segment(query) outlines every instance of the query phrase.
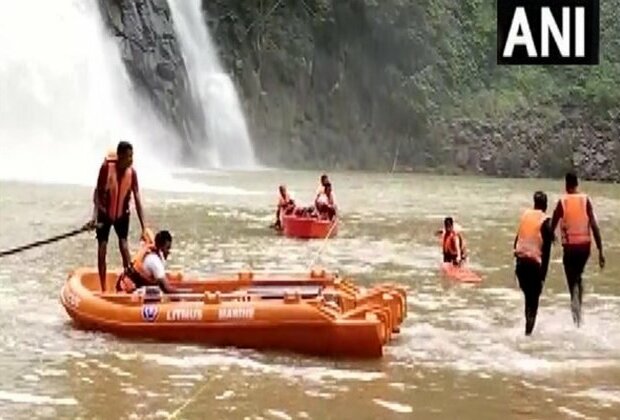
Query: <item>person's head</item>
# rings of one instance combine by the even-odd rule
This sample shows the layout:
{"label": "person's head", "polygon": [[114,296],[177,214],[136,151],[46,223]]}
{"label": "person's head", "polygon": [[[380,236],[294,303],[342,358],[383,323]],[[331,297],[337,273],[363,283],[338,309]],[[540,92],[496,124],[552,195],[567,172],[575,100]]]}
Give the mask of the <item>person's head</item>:
{"label": "person's head", "polygon": [[331,183],[329,182],[327,182],[324,184],[325,192],[328,196],[331,193],[332,189]]}
{"label": "person's head", "polygon": [[163,255],[166,260],[169,255],[172,243],[172,237],[169,231],[165,230],[161,230],[156,234],[155,239],[155,246]]}
{"label": "person's head", "polygon": [[533,196],[534,208],[534,209],[543,211],[544,213],[547,209],[547,196],[544,192],[540,191],[536,191]]}
{"label": "person's head", "polygon": [[284,197],[286,195],[287,189],[286,191],[286,186],[284,185],[280,185],[279,187],[279,191],[282,196]]}
{"label": "person's head", "polygon": [[454,222],[452,217],[446,217],[444,220],[444,227],[446,232],[450,232],[452,231],[454,226]]}
{"label": "person's head", "polygon": [[322,185],[325,186],[327,186],[325,185],[330,182],[329,181],[327,174],[322,174],[320,180]]}
{"label": "person's head", "polygon": [[133,163],[133,147],[130,142],[124,141],[120,141],[117,146],[117,152],[118,166],[122,169],[130,167]]}
{"label": "person's head", "polygon": [[578,186],[578,178],[577,176],[573,171],[566,173],[565,178],[565,187],[567,192],[571,192],[575,191]]}

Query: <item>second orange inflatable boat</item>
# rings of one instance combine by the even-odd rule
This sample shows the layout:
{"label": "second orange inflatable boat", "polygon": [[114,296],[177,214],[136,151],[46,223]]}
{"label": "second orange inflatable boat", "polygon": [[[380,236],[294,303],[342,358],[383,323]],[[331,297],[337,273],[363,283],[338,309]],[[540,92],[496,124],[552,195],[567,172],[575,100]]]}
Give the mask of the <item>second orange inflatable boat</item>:
{"label": "second orange inflatable boat", "polygon": [[323,239],[329,237],[331,238],[337,236],[338,232],[338,218],[334,218],[334,220],[326,220],[308,217],[300,217],[293,215],[283,216],[283,231],[285,236],[289,237],[307,239]]}
{"label": "second orange inflatable boat", "polygon": [[[373,358],[382,356],[383,348],[398,330],[407,313],[406,293],[403,287],[385,283],[369,288],[357,286],[350,281],[321,271],[314,271],[307,275],[261,275],[253,273],[240,273],[235,276],[220,276],[204,279],[185,279],[181,273],[172,273],[167,276],[175,287],[184,288],[186,293],[171,295],[162,294],[158,288],[150,288],[141,294],[129,294],[113,292],[100,293],[97,269],[80,268],[70,274],[60,293],[60,299],[67,312],[77,326],[84,329],[98,330],[126,337],[204,343],[219,346],[230,346],[260,349],[280,349],[315,355]],[[108,273],[107,290],[113,290],[117,274]]]}

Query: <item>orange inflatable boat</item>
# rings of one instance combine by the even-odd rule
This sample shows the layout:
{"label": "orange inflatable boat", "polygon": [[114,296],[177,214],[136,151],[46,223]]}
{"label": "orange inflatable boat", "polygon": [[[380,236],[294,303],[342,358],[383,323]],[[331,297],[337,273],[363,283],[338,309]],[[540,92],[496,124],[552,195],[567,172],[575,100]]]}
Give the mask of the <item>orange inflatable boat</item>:
{"label": "orange inflatable boat", "polygon": [[465,266],[455,266],[451,263],[442,263],[440,267],[441,273],[447,277],[453,280],[465,283],[478,283],[482,282],[482,278],[475,272]]}
{"label": "orange inflatable boat", "polygon": [[293,215],[287,215],[283,217],[283,231],[285,236],[290,237],[308,239],[320,239],[325,238],[329,235],[330,238],[336,236],[338,232],[338,219],[334,217],[334,220],[324,220],[316,218],[305,217],[301,217]]}
{"label": "orange inflatable boat", "polygon": [[[161,293],[158,287],[143,289],[142,293],[100,292],[97,269],[80,268],[70,274],[60,293],[60,301],[78,328],[103,331],[131,338],[145,338],[168,341],[198,342],[218,346],[232,346],[244,348],[286,350],[318,356],[373,358],[382,356],[384,347],[398,331],[407,314],[406,291],[402,287],[387,283],[368,288],[357,286],[352,281],[316,270],[307,275],[291,274],[272,275],[249,273],[200,279],[187,279],[180,273],[169,273],[168,278],[173,286],[184,289],[184,293],[169,295]],[[108,273],[106,290],[113,290],[118,273]]]}

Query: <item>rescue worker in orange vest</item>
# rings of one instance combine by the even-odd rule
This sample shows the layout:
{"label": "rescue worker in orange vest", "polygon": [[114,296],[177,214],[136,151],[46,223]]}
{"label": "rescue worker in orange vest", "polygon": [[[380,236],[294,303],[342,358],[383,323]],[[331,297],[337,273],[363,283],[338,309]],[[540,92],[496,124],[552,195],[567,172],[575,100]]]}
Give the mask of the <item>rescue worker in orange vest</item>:
{"label": "rescue worker in orange vest", "polygon": [[443,254],[443,263],[451,262],[454,265],[459,265],[467,258],[464,240],[460,232],[454,229],[454,222],[452,217],[446,217],[444,220],[444,226],[442,242]]}
{"label": "rescue worker in orange vest", "polygon": [[290,214],[295,210],[295,202],[290,196],[287,191],[286,186],[280,184],[279,189],[279,193],[277,209],[276,214],[276,221],[274,225],[275,229],[282,230],[282,216]]}
{"label": "rescue worker in orange vest", "polygon": [[119,247],[124,268],[129,267],[130,257],[127,241],[130,215],[129,206],[130,200],[133,195],[138,216],[142,231],[144,233],[144,214],[139,189],[137,173],[132,167],[133,159],[133,146],[128,142],[122,141],[117,144],[116,155],[107,155],[100,168],[96,187],[94,193],[94,206],[96,211],[91,222],[92,226],[97,225],[96,235],[98,242],[98,269],[102,291],[105,291],[107,245],[111,227],[113,226],[119,240]]}
{"label": "rescue worker in orange vest", "polygon": [[166,279],[165,262],[169,255],[172,243],[172,237],[168,230],[163,230],[155,234],[154,243],[147,240],[138,253],[130,265],[120,277],[116,285],[116,290],[131,293],[144,286],[159,286],[164,293],[178,293],[179,291],[171,286]]}
{"label": "rescue worker in orange vest", "polygon": [[320,178],[320,184],[317,188],[315,195],[315,201],[317,200],[319,196],[325,192],[325,188],[326,184],[330,183],[329,179],[327,174],[322,174]]}
{"label": "rescue worker in orange vest", "polygon": [[553,232],[551,228],[550,218],[546,215],[547,205],[547,195],[541,191],[536,191],[533,197],[534,208],[525,210],[522,215],[514,243],[515,273],[525,299],[525,335],[531,335],[536,320],[540,296],[542,292],[549,264],[551,245],[553,241]]}
{"label": "rescue worker in orange vest", "polygon": [[320,217],[328,220],[332,220],[336,216],[337,208],[331,186],[331,183],[327,182],[325,185],[325,189],[323,193],[319,194],[315,201],[315,207]]}
{"label": "rescue worker in orange vest", "polygon": [[590,230],[591,230],[598,250],[600,268],[604,269],[605,261],[603,253],[602,241],[600,232],[591,201],[587,195],[577,191],[578,179],[576,174],[570,172],[565,175],[565,186],[566,194],[558,201],[553,214],[551,227],[554,232],[560,220],[561,237],[563,248],[563,263],[567,284],[571,297],[571,310],[574,322],[578,327],[581,323],[581,308],[583,291],[582,276],[585,266],[590,256],[591,242]]}

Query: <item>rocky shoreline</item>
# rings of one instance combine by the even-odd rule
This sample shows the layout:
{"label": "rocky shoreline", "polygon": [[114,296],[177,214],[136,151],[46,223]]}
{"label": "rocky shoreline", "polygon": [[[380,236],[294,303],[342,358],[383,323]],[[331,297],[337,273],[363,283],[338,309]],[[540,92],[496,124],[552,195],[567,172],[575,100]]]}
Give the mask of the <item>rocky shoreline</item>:
{"label": "rocky shoreline", "polygon": [[455,167],[468,172],[494,176],[519,177],[560,177],[569,169],[575,169],[582,178],[599,181],[620,182],[620,113],[606,120],[584,115],[578,108],[566,109],[550,121],[548,117],[535,109],[522,112],[508,118],[496,121],[485,121],[466,119],[441,122],[434,127],[433,134],[435,141],[442,142],[447,155],[447,163],[452,163]]}

